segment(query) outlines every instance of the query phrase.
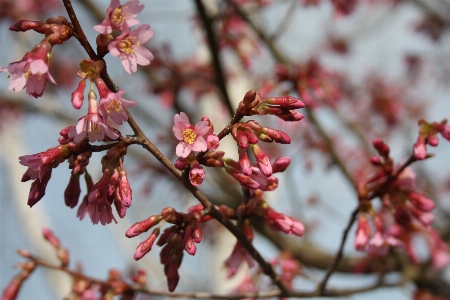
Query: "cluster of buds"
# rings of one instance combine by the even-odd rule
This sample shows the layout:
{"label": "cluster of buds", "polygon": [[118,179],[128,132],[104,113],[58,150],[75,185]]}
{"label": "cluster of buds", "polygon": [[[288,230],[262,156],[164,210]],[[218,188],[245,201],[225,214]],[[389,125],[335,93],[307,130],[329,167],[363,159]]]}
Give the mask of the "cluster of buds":
{"label": "cluster of buds", "polygon": [[446,139],[450,142],[450,127],[447,123],[446,119],[439,123],[435,122],[429,123],[422,119],[418,120],[419,128],[419,134],[416,142],[413,147],[414,157],[418,160],[422,160],[427,158],[427,153],[426,146],[427,144],[434,147],[438,145],[439,141],[437,134],[439,133]]}
{"label": "cluster of buds", "polygon": [[[137,71],[137,65],[149,65],[154,55],[146,48],[142,45],[146,42],[153,36],[153,32],[148,24],[142,25],[135,29],[130,31],[131,27],[140,23],[136,18],[143,9],[144,5],[139,3],[139,0],[131,0],[122,5],[119,0],[111,0],[110,6],[107,9],[105,19],[93,28],[101,34],[96,39],[98,52],[101,57],[105,56],[108,52],[112,55],[120,58],[122,65],[127,73],[131,74]],[[113,30],[119,31],[120,35],[112,36]]]}
{"label": "cluster of buds", "polygon": [[243,186],[247,188],[251,191],[259,190],[266,191],[274,191],[278,186],[278,179],[274,176],[272,174],[279,172],[283,172],[290,164],[290,157],[281,157],[277,159],[272,163],[268,162],[265,166],[270,166],[271,171],[271,176],[266,176],[261,170],[259,164],[251,165],[250,161],[245,151],[240,150],[240,158],[238,162],[228,158],[222,159],[225,163],[225,170]]}
{"label": "cluster of buds", "polygon": [[161,230],[161,226],[165,223],[173,224],[171,227],[165,228],[158,240],[157,245],[163,248],[160,253],[161,262],[164,266],[165,273],[170,291],[175,290],[179,280],[178,270],[182,261],[184,251],[191,255],[195,255],[197,250],[196,245],[202,241],[202,232],[200,227],[200,223],[208,219],[203,220],[201,216],[201,211],[202,207],[197,206],[188,213],[177,212],[174,208],[170,207],[164,208],[159,215],[154,215],[142,221],[136,223],[127,230],[126,236],[130,238],[141,234],[147,231],[156,225],[161,223],[159,227],[155,228],[147,239],[140,243],[137,248],[134,256],[135,260],[139,260],[150,251],[154,243],[160,234]]}
{"label": "cluster of buds", "polygon": [[[371,163],[380,169],[371,177],[365,181],[358,182],[357,186],[359,201],[359,210],[358,223],[354,245],[358,251],[367,251],[373,255],[382,256],[386,255],[391,247],[403,246],[414,263],[418,261],[412,242],[414,234],[422,234],[429,239],[430,235],[436,237],[428,245],[442,245],[442,242],[431,226],[434,216],[432,212],[435,207],[435,203],[423,193],[417,191],[414,172],[408,167],[395,166],[393,160],[389,155],[390,149],[382,140],[377,139],[372,142],[382,159],[378,157],[371,157]],[[444,260],[442,257],[445,251],[441,251],[443,247],[433,247],[429,247],[433,264],[442,267],[444,262],[450,262],[450,258],[447,253]],[[370,201],[375,197],[380,197],[382,204],[381,208],[376,212]],[[440,255],[434,255],[437,250]]]}
{"label": "cluster of buds", "polygon": [[276,116],[285,121],[299,121],[305,117],[294,109],[304,108],[305,104],[300,100],[296,98],[291,96],[273,97],[265,99],[261,99],[261,95],[250,89],[246,94],[243,99],[239,104],[237,109],[237,113],[243,116],[262,115],[267,115],[267,114]]}
{"label": "cluster of buds", "polygon": [[132,196],[132,190],[129,183],[126,171],[123,166],[123,159],[126,153],[126,147],[121,144],[118,144],[107,151],[106,155],[102,159],[102,165],[103,177],[94,185],[92,179],[86,172],[85,180],[87,184],[88,192],[79,208],[78,213],[79,218],[83,219],[87,212],[94,224],[98,224],[99,222],[103,225],[116,221],[112,212],[113,203],[120,218],[124,217],[127,209],[131,206]]}
{"label": "cluster of buds", "polygon": [[51,58],[51,51],[54,45],[61,44],[67,40],[72,36],[72,31],[66,19],[62,16],[55,18],[49,18],[44,22],[24,20],[18,21],[11,26],[9,30],[16,31],[23,31],[32,30],[45,35],[42,41],[34,47],[31,51],[27,52],[21,60],[12,63],[7,67],[1,67],[0,72],[8,72],[12,75],[9,85],[9,90],[19,91],[27,87],[27,94],[36,98],[41,97],[43,93],[48,79],[55,84],[57,84],[49,72],[49,65]]}
{"label": "cluster of buds", "polygon": [[[214,151],[220,144],[219,138],[214,133],[214,128],[208,117],[204,116],[195,126],[191,124],[187,115],[183,112],[174,116],[174,121],[173,132],[176,138],[180,141],[176,148],[176,153],[179,157],[175,163],[175,167],[180,170],[189,170],[189,178],[192,185],[197,186],[201,184],[205,177],[204,171],[202,167],[195,156],[194,151],[199,152]],[[219,160],[217,155],[210,155],[206,159],[218,161]],[[218,163],[212,163],[208,166],[216,165]]]}
{"label": "cluster of buds", "polygon": [[255,191],[254,195],[248,202],[245,207],[245,217],[254,217],[259,216],[263,217],[268,225],[272,230],[281,231],[287,234],[293,234],[302,237],[304,230],[304,225],[292,217],[283,214],[275,211],[263,198],[263,191]]}
{"label": "cluster of buds", "polygon": [[[272,176],[273,173],[284,171],[290,162],[290,158],[282,158],[275,161],[276,167],[272,165],[268,156],[266,155],[258,144],[259,141],[268,142],[274,142],[284,144],[288,144],[292,141],[287,134],[279,130],[260,125],[257,121],[251,120],[244,123],[240,122],[236,122],[231,128],[231,133],[236,142],[238,147],[239,161],[237,162],[231,159],[223,159],[226,171],[236,179],[242,185],[252,190],[259,189],[269,191],[276,189],[278,185],[278,181],[276,177]],[[242,116],[262,115],[271,114],[276,116],[286,121],[300,121],[304,116],[294,110],[305,106],[303,102],[291,96],[283,97],[273,97],[262,100],[260,95],[252,90],[247,92],[243,99],[239,104],[237,110],[237,115]],[[255,158],[256,163],[253,167],[246,151],[250,150]]]}

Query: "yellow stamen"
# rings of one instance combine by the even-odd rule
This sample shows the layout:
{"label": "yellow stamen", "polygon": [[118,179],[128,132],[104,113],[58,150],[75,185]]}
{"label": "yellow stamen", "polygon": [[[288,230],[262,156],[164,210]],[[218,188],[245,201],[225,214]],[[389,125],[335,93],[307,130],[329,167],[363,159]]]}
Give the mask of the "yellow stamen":
{"label": "yellow stamen", "polygon": [[192,129],[188,128],[183,131],[183,140],[187,143],[191,145],[195,142],[196,138],[197,137],[195,132]]}

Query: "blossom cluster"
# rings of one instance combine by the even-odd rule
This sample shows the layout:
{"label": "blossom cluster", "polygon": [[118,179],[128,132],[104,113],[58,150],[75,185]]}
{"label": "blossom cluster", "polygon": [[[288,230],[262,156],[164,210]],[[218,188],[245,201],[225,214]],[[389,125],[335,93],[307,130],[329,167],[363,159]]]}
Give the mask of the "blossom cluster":
{"label": "blossom cluster", "polygon": [[24,20],[19,21],[10,26],[10,30],[15,31],[23,31],[32,30],[44,34],[45,36],[40,43],[33,47],[31,51],[27,52],[21,60],[12,63],[5,67],[0,67],[0,72],[10,72],[11,78],[8,88],[17,92],[25,88],[27,89],[27,94],[36,98],[41,97],[43,93],[48,80],[55,84],[57,84],[49,72],[49,65],[51,58],[51,53],[53,46],[61,44],[67,40],[72,36],[72,32],[70,28],[67,24],[67,20],[62,16],[57,18],[49,18],[44,22]]}
{"label": "blossom cluster", "polygon": [[[381,158],[376,156],[371,158],[371,163],[378,168],[377,172],[367,180],[358,182],[358,194],[360,199],[358,221],[354,246],[358,251],[367,251],[370,255],[379,256],[385,256],[392,247],[404,247],[411,260],[416,263],[420,261],[413,243],[414,235],[423,235],[427,242],[433,266],[439,269],[450,263],[450,257],[447,246],[430,224],[435,220],[432,212],[436,205],[430,198],[416,189],[416,175],[410,167],[395,165],[390,155],[389,146],[380,139],[374,139],[373,144]],[[381,199],[382,205],[380,209],[376,210],[370,201],[375,196]],[[418,159],[415,152],[413,158]]]}
{"label": "blossom cluster", "polygon": [[[135,29],[130,31],[131,27],[140,23],[136,18],[143,9],[144,5],[139,3],[139,0],[131,0],[122,5],[119,0],[112,0],[106,12],[106,16],[104,20],[93,28],[101,34],[97,39],[97,43],[100,49],[108,50],[111,55],[119,57],[126,72],[130,74],[137,71],[137,65],[149,65],[154,55],[146,48],[142,44],[148,41],[153,35],[153,31],[149,30],[150,26],[146,24],[142,25]],[[121,31],[118,36],[112,37],[113,30]],[[98,53],[102,55],[107,53]]]}

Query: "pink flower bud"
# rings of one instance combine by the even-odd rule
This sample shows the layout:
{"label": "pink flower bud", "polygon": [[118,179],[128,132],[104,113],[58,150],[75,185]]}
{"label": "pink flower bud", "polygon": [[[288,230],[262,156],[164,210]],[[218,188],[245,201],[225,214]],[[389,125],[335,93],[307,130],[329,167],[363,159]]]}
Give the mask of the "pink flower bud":
{"label": "pink flower bud", "polygon": [[196,253],[196,246],[192,238],[188,238],[184,244],[185,244],[185,248],[184,248],[187,253],[191,255],[195,255]]}
{"label": "pink flower bud", "polygon": [[377,138],[372,141],[372,143],[374,147],[378,152],[381,156],[387,158],[389,155],[390,150],[387,144],[385,144],[382,140]]}
{"label": "pink flower bud", "polygon": [[292,160],[288,157],[280,157],[279,159],[278,157],[272,165],[272,171],[273,173],[277,173],[285,171],[289,165],[291,161]]}
{"label": "pink flower bud", "polygon": [[243,174],[250,176],[252,173],[251,162],[249,158],[245,149],[239,148],[238,147],[239,159],[238,164]]}
{"label": "pink flower bud", "polygon": [[224,167],[224,163],[222,159],[224,155],[224,152],[222,151],[216,151],[218,152],[209,153],[204,156],[201,161],[203,165],[205,165],[209,167]]}
{"label": "pink flower bud", "polygon": [[186,158],[180,157],[175,161],[174,165],[175,167],[176,168],[181,171],[185,170],[186,166],[187,168],[187,163]]}
{"label": "pink flower bud", "polygon": [[73,92],[71,96],[73,108],[80,109],[83,103],[84,97],[84,92],[86,85],[86,79],[84,79],[79,82],[77,89]]}
{"label": "pink flower bud", "polygon": [[129,207],[131,206],[132,198],[132,190],[128,180],[126,171],[122,168],[119,172],[119,186],[118,186],[121,199],[122,203],[125,207]]}
{"label": "pink flower bud", "polygon": [[196,223],[193,228],[191,236],[195,243],[200,243],[202,239],[202,233],[201,228],[199,223]]}
{"label": "pink flower bud", "polygon": [[220,141],[217,135],[213,134],[207,134],[206,137],[207,148],[212,151],[218,148],[220,144]]}
{"label": "pink flower bud", "polygon": [[276,130],[268,127],[264,127],[262,131],[262,133],[266,134],[274,140],[275,142],[283,144],[290,144],[291,140],[291,138],[287,134],[282,131]]}
{"label": "pink flower bud", "polygon": [[272,174],[272,167],[269,159],[267,155],[263,152],[259,146],[255,144],[256,145],[251,145],[251,149],[255,157],[258,167],[263,175],[267,177],[271,176]]}
{"label": "pink flower bud", "polygon": [[11,282],[7,285],[5,289],[4,289],[0,299],[5,300],[13,300],[17,298],[19,292],[23,281],[21,279],[17,278],[13,278]]}
{"label": "pink flower bud", "polygon": [[250,144],[254,144],[258,143],[259,139],[257,135],[251,131],[246,131],[242,132],[244,133],[247,138],[247,139]]}
{"label": "pink flower bud", "polygon": [[284,108],[291,109],[296,109],[303,108],[306,106],[303,102],[296,98],[291,96],[286,96],[282,97],[274,97],[266,99],[263,102],[274,105],[278,105]]}
{"label": "pink flower bud", "polygon": [[242,101],[243,104],[247,106],[248,106],[256,99],[257,93],[253,90],[249,90],[245,95]]}
{"label": "pink flower bud", "polygon": [[255,180],[248,176],[240,172],[236,169],[232,167],[228,166],[225,166],[225,168],[226,172],[232,176],[242,185],[255,190],[259,188],[260,188],[260,184]]}
{"label": "pink flower bud", "polygon": [[414,157],[418,160],[422,160],[425,159],[427,153],[426,152],[425,138],[421,135],[420,134],[416,142],[413,146]]}
{"label": "pink flower bud", "polygon": [[382,162],[380,158],[376,156],[374,156],[370,158],[370,162],[375,166],[379,166],[382,165]]}
{"label": "pink flower bud", "polygon": [[55,248],[60,247],[60,242],[59,240],[50,229],[46,228],[43,228],[42,231],[42,233],[45,239]]}
{"label": "pink flower bud", "polygon": [[415,192],[409,192],[407,196],[410,201],[420,210],[424,212],[428,212],[432,211],[435,207],[436,206],[434,202],[423,194]]}
{"label": "pink flower bud", "polygon": [[356,231],[356,235],[354,243],[355,248],[359,251],[364,251],[368,243],[371,232],[370,224],[369,223],[365,215],[361,214],[360,214],[358,218],[358,226]]}
{"label": "pink flower bud", "polygon": [[17,32],[24,32],[32,29],[35,30],[42,30],[42,25],[46,24],[45,23],[45,22],[34,21],[26,20],[21,20],[12,24],[9,28],[9,30]]}
{"label": "pink flower bud", "polygon": [[129,228],[126,232],[126,237],[131,238],[136,236],[142,233],[147,231],[152,227],[159,223],[162,219],[161,215],[154,215],[142,221],[136,223]]}
{"label": "pink flower bud", "polygon": [[207,116],[203,116],[201,120],[202,121],[207,121],[208,123],[209,128],[208,132],[209,134],[213,134],[214,130],[214,127],[210,120]]}
{"label": "pink flower bud", "polygon": [[76,206],[79,200],[79,197],[81,193],[80,184],[80,180],[79,175],[71,175],[69,181],[69,182],[64,192],[64,195],[65,203],[68,207],[73,208]]}
{"label": "pink flower bud", "polygon": [[242,131],[238,130],[236,135],[235,139],[239,147],[243,148],[244,149],[248,147],[248,139],[247,137]]}
{"label": "pink flower bud", "polygon": [[160,234],[160,230],[159,228],[155,228],[150,236],[144,241],[139,244],[135,252],[134,257],[135,261],[140,259],[146,254],[150,251],[156,239],[159,235]]}
{"label": "pink flower bud", "polygon": [[427,138],[427,141],[430,146],[437,146],[439,142],[439,140],[436,134],[434,134],[430,133]]}

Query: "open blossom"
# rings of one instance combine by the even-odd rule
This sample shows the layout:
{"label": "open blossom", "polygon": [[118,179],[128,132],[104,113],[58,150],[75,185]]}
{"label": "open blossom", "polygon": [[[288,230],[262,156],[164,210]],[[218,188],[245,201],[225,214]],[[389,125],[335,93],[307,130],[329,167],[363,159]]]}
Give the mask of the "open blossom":
{"label": "open blossom", "polygon": [[56,83],[51,75],[50,76],[48,63],[49,61],[48,56],[51,47],[49,43],[45,41],[43,41],[35,47],[32,51],[26,53],[22,60],[12,63],[7,67],[0,67],[0,72],[8,72],[12,75],[8,87],[10,90],[19,91],[27,87],[27,94],[37,98],[42,96],[48,79],[56,85]]}
{"label": "open blossom", "polygon": [[148,41],[153,35],[153,31],[149,30],[150,26],[146,24],[142,25],[130,32],[129,27],[126,23],[124,23],[122,33],[114,40],[108,44],[108,49],[113,56],[119,56],[122,64],[126,72],[130,74],[137,71],[137,64],[142,65],[149,65],[151,60],[153,59],[153,54],[146,48],[141,45]]}
{"label": "open blossom", "polygon": [[79,119],[77,125],[72,128],[69,133],[69,137],[74,139],[74,142],[77,143],[81,141],[88,135],[89,141],[92,142],[96,141],[101,141],[105,138],[105,134],[110,138],[114,140],[119,137],[113,130],[106,125],[104,119],[98,112],[96,95],[93,91],[89,91],[89,105],[88,114],[83,117]]}
{"label": "open blossom", "polygon": [[188,116],[183,112],[174,116],[174,121],[173,132],[176,138],[180,141],[176,148],[176,154],[181,157],[187,157],[191,151],[200,151],[202,152],[207,150],[207,142],[203,136],[208,132],[209,128],[207,121],[202,121],[198,122],[195,126],[191,125]]}
{"label": "open blossom", "polygon": [[189,173],[189,177],[191,184],[195,186],[199,186],[203,181],[205,177],[204,171],[202,167],[197,163],[190,169]]}
{"label": "open blossom", "polygon": [[225,261],[224,264],[227,269],[227,278],[230,278],[235,275],[238,269],[244,261],[247,262],[248,265],[251,269],[254,265],[254,261],[252,257],[248,252],[241,244],[242,243],[238,242],[235,245],[231,254]]}
{"label": "open blossom", "polygon": [[144,5],[139,3],[139,0],[131,0],[120,6],[120,0],[111,0],[110,6],[108,8],[106,12],[106,18],[98,25],[94,26],[94,30],[100,33],[105,34],[110,34],[114,28],[115,29],[122,30],[125,23],[129,28],[140,23],[136,18],[139,13],[144,9]]}
{"label": "open blossom", "polygon": [[129,119],[123,108],[126,107],[131,107],[137,105],[137,101],[123,99],[122,96],[126,91],[121,90],[116,93],[112,92],[99,77],[95,82],[99,92],[101,98],[100,100],[99,107],[104,117],[109,116],[116,124],[121,125]]}

